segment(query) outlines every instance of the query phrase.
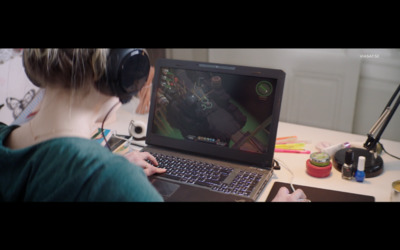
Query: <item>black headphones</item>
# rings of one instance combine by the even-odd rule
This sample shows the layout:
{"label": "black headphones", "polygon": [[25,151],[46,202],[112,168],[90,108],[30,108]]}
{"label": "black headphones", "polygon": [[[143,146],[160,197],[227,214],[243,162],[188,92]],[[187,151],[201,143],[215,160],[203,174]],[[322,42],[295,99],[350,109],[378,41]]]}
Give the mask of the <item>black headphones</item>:
{"label": "black headphones", "polygon": [[149,75],[150,65],[149,57],[144,49],[111,49],[107,59],[106,73],[96,84],[99,91],[105,94],[110,94],[113,96],[117,96],[123,104],[129,102],[134,95],[136,95],[145,84]]}
{"label": "black headphones", "polygon": [[[129,102],[133,96],[137,94],[139,90],[143,87],[147,80],[150,69],[150,61],[145,49],[129,48],[131,49],[111,49],[107,58],[106,72],[95,84],[96,88],[102,93],[108,95],[117,96],[123,104]],[[40,84],[31,77],[26,70],[25,64],[25,60],[23,60],[23,64],[26,73],[30,81],[36,86],[40,87]]]}

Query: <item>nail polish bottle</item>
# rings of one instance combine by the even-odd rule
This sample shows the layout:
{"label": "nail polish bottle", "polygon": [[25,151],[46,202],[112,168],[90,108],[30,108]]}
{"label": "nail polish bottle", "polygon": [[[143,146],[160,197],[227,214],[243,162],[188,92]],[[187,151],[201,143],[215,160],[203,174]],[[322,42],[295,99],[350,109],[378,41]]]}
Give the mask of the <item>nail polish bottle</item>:
{"label": "nail polish bottle", "polygon": [[349,149],[345,151],[345,161],[342,167],[342,178],[347,180],[351,180],[353,177],[353,157],[354,155],[353,150]]}
{"label": "nail polish bottle", "polygon": [[359,156],[358,161],[357,170],[355,176],[356,181],[359,182],[363,182],[365,177],[365,157],[363,156]]}

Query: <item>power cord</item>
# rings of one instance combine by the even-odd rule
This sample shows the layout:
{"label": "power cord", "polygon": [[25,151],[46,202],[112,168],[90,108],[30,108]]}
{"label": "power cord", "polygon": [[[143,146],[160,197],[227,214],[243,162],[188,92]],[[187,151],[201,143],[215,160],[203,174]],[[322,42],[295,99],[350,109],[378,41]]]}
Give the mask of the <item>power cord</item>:
{"label": "power cord", "polygon": [[113,105],[104,118],[102,122],[101,129],[101,133],[104,140],[107,148],[111,151],[111,148],[106,137],[104,133],[104,126],[105,122],[107,119],[109,115],[116,106],[120,104],[119,103],[118,101],[117,103]]}
{"label": "power cord", "polygon": [[283,161],[280,161],[280,162],[276,159],[274,159],[274,168],[275,170],[279,170],[281,166],[285,168],[291,175],[291,178],[289,183],[291,188],[294,193],[295,189],[293,185],[294,174],[286,165]]}
{"label": "power cord", "polygon": [[383,151],[390,156],[396,159],[400,160],[400,157],[393,155],[387,152],[383,145],[384,144],[379,143],[381,146]]}
{"label": "power cord", "polygon": [[[275,170],[275,166],[280,168],[280,166],[284,167],[291,175],[290,181],[289,183],[291,188],[294,193],[296,190],[293,185],[294,174],[289,167],[287,167],[285,163],[282,161],[279,162],[278,160],[274,159],[274,168]],[[309,202],[311,202],[311,200],[307,198],[303,199],[299,199],[298,201]]]}

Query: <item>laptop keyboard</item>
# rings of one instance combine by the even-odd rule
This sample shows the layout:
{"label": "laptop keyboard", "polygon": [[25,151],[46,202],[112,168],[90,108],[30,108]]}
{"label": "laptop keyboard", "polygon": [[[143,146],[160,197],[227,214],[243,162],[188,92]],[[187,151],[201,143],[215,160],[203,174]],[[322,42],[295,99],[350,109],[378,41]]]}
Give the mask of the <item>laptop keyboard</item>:
{"label": "laptop keyboard", "polygon": [[[212,190],[230,194],[249,196],[262,177],[262,175],[260,174],[241,170],[233,179],[227,177],[232,173],[234,169],[229,167],[202,162],[192,160],[158,153],[151,153],[157,160],[159,164],[158,167],[167,169],[166,173],[165,173],[160,176],[181,182],[206,187]],[[226,182],[227,179],[231,179],[232,181]]]}

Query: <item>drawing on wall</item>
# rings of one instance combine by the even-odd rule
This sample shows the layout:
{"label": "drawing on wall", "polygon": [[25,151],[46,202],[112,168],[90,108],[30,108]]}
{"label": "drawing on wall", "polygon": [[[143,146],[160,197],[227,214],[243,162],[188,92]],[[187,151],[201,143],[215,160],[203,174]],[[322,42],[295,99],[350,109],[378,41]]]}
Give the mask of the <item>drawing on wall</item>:
{"label": "drawing on wall", "polygon": [[12,114],[15,120],[20,114],[21,114],[33,99],[35,95],[35,91],[36,90],[32,89],[28,91],[21,100],[13,97],[7,97],[6,100],[7,107],[12,111]]}
{"label": "drawing on wall", "polygon": [[44,95],[44,89],[40,89],[36,91],[33,88],[26,93],[22,99],[20,99],[13,97],[6,97],[6,105],[9,110],[11,110],[14,120],[11,125],[20,125],[27,122],[33,118],[39,109],[39,105]]}

